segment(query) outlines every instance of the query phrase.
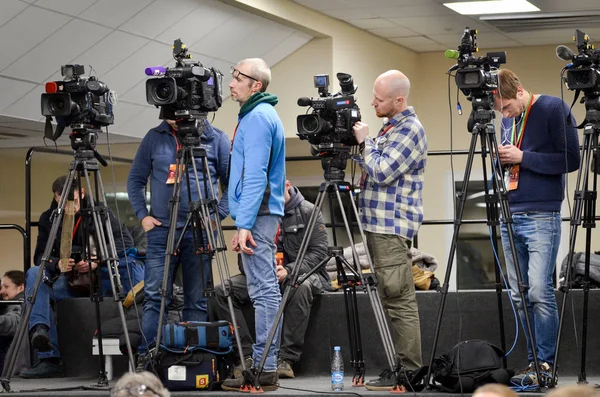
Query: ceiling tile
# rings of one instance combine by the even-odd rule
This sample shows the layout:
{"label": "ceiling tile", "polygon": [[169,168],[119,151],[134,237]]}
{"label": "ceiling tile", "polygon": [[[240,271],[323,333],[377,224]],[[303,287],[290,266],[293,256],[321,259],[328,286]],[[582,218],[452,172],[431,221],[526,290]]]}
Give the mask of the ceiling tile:
{"label": "ceiling tile", "polygon": [[563,0],[528,0],[533,4],[537,6],[541,10],[545,12],[554,11],[567,11],[582,10],[599,9],[597,0],[572,0],[567,2]]}
{"label": "ceiling tile", "polygon": [[428,45],[424,45],[404,46],[416,52],[441,52],[445,50],[444,46],[440,44],[432,44]]}
{"label": "ceiling tile", "polygon": [[172,51],[171,46],[164,44],[151,41],[108,72],[104,77],[104,82],[119,95],[123,95],[140,82],[146,79],[144,71],[146,67],[166,64],[172,57]]}
{"label": "ceiling tile", "polygon": [[130,19],[119,28],[122,30],[150,38],[155,38],[170,27],[176,25],[185,16],[193,10],[198,7],[198,2],[193,0],[157,0]]}
{"label": "ceiling tile", "polygon": [[338,9],[343,8],[348,5],[342,0],[292,0],[295,2],[309,8],[316,10],[323,10]]}
{"label": "ceiling tile", "polygon": [[369,29],[368,31],[374,34],[384,37],[388,38],[393,37],[403,37],[414,36],[418,33],[404,27],[398,26],[389,28],[385,28]]}
{"label": "ceiling tile", "polygon": [[418,5],[408,6],[378,7],[371,7],[370,12],[378,16],[387,18],[402,17],[440,16],[441,15],[456,15],[453,11],[439,4],[424,4],[418,3]]}
{"label": "ceiling tile", "polygon": [[[19,78],[31,80],[39,82],[43,82],[50,76],[52,76],[59,67],[70,62],[87,49],[91,47],[109,33],[109,29],[98,25],[76,19],[74,19],[52,35],[40,45],[36,47],[9,67],[5,69],[4,74]],[[85,35],[80,33],[85,31]],[[43,63],[38,61],[43,59]]]}
{"label": "ceiling tile", "polygon": [[100,0],[95,3],[84,11],[79,16],[80,18],[114,28],[119,26],[152,2],[154,0],[129,0],[125,1],[121,0]]}
{"label": "ceiling tile", "polygon": [[[0,58],[0,70],[4,69],[47,37],[72,19],[67,16],[35,7],[29,7],[0,28],[0,53],[3,54]],[[36,59],[36,64],[40,61]],[[32,29],[33,25],[37,28]]]}
{"label": "ceiling tile", "polygon": [[200,40],[219,26],[235,16],[240,15],[241,11],[228,5],[218,2],[211,1],[204,4],[200,7],[185,15],[182,19],[159,35],[157,36],[157,40],[171,45],[175,39],[180,38],[188,45],[191,50],[204,51],[201,47],[194,45]]}
{"label": "ceiling tile", "polygon": [[27,4],[17,0],[6,0],[2,2],[2,13],[0,13],[0,26],[4,24],[12,18],[14,17],[22,11],[28,6]]}
{"label": "ceiling tile", "polygon": [[262,58],[271,68],[277,63],[291,54],[297,50],[312,39],[312,37],[300,32],[296,32],[290,36],[267,52],[268,53],[263,54]]}
{"label": "ceiling tile", "polygon": [[86,52],[72,60],[71,62],[84,65],[89,73],[89,66],[93,67],[96,76],[101,80],[108,72],[122,61],[129,57],[149,42],[149,40],[120,31],[114,31],[90,48]]}
{"label": "ceiling tile", "polygon": [[348,20],[349,23],[362,29],[366,29],[385,28],[398,26],[390,21],[383,18],[370,18],[368,19],[362,19]]}
{"label": "ceiling tile", "polygon": [[142,110],[134,117],[122,122],[118,122],[111,128],[116,134],[131,136],[142,138],[146,135],[149,130],[159,125],[163,121],[158,118],[159,114],[159,109],[149,105],[142,108]]}
{"label": "ceiling tile", "polygon": [[263,20],[258,29],[237,41],[232,44],[230,48],[231,52],[236,54],[239,59],[244,59],[254,57],[259,57],[293,34],[294,30],[281,25],[275,24],[267,20]]}
{"label": "ceiling tile", "polygon": [[[5,93],[2,95],[0,95],[0,111],[4,109],[18,100],[31,90],[37,85],[29,83],[7,78],[0,77],[0,92]],[[39,110],[39,104],[38,107]]]}
{"label": "ceiling tile", "polygon": [[389,40],[404,46],[416,47],[421,46],[429,46],[434,45],[438,46],[440,44],[424,36],[412,36],[410,37],[390,38]]}
{"label": "ceiling tile", "polygon": [[[435,4],[435,0],[368,0],[368,7],[377,7],[400,6],[407,6],[423,4]],[[365,0],[343,0],[346,7],[353,8],[364,8],[367,3]]]}
{"label": "ceiling tile", "polygon": [[371,13],[369,9],[363,8],[355,8],[351,9],[345,8],[330,10],[321,11],[326,15],[342,20],[355,19],[359,19],[372,18],[377,16]]}
{"label": "ceiling tile", "polygon": [[98,0],[39,0],[34,3],[34,5],[55,11],[74,16],[78,15],[87,8],[91,6],[91,5]]}
{"label": "ceiling tile", "polygon": [[41,100],[41,96],[44,92],[44,86],[39,85],[32,90],[20,99],[2,111],[4,113],[16,117],[20,117],[32,120],[40,120],[42,117],[40,104]]}
{"label": "ceiling tile", "polygon": [[[123,125],[131,119],[136,117],[145,109],[150,105],[142,105],[134,104],[118,100],[113,109],[115,119],[115,123],[113,127],[109,127],[109,131],[119,125]],[[158,110],[156,112],[158,115]]]}
{"label": "ceiling tile", "polygon": [[239,41],[254,33],[260,26],[257,17],[244,13],[231,18],[204,37],[192,47],[197,51],[208,54],[215,57],[233,62],[239,61],[237,55],[230,49],[238,45]]}
{"label": "ceiling tile", "polygon": [[459,39],[466,26],[470,26],[472,21],[461,16],[456,15],[454,16],[440,16],[418,17],[396,18],[388,18],[394,23],[401,26],[423,35],[438,34],[455,34]]}

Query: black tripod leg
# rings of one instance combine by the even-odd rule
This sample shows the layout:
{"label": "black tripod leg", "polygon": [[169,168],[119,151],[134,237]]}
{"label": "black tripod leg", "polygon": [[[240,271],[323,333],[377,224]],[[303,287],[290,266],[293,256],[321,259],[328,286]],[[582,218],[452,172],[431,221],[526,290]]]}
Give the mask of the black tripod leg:
{"label": "black tripod leg", "polygon": [[31,296],[25,298],[29,302],[21,319],[14,340],[14,348],[8,360],[8,366],[3,369],[3,377],[0,382],[5,391],[10,391],[10,380],[12,376],[24,337],[28,337],[29,321],[33,306],[36,301],[38,290],[42,281],[45,277],[45,269],[47,265],[55,266],[50,261],[50,256],[57,236],[58,230],[61,225],[65,207],[69,192],[76,174],[77,162],[72,162],[71,167],[56,210],[47,242],[40,263],[38,272]]}
{"label": "black tripod leg", "polygon": [[[572,271],[574,264],[575,247],[578,228],[584,218],[584,227],[594,222],[593,218],[589,219],[589,215],[595,214],[596,184],[596,174],[594,171],[594,189],[591,193],[588,189],[589,183],[589,171],[592,161],[593,149],[597,151],[597,135],[595,130],[587,127],[584,131],[584,141],[581,153],[579,169],[576,183],[569,239],[569,249],[567,257],[567,264],[564,284],[560,289],[563,293],[563,299],[561,304],[559,324],[555,352],[555,358],[552,371],[552,379],[550,380],[552,387],[556,378],[557,366],[563,326],[567,302],[571,286]],[[579,383],[586,383],[585,366],[585,341],[582,345],[581,362],[581,372],[579,375]],[[591,229],[588,227],[586,235],[586,273],[589,273],[589,251],[588,242],[591,241]],[[584,319],[585,329],[584,334],[587,339],[587,305],[585,287],[585,283],[589,280],[587,276],[584,280]]]}
{"label": "black tripod leg", "polygon": [[458,206],[455,217],[453,235],[447,262],[446,272],[444,278],[443,284],[439,290],[442,295],[438,311],[434,336],[428,367],[428,371],[425,380],[426,387],[431,388],[432,384],[431,376],[433,368],[433,364],[438,342],[442,319],[448,291],[451,273],[458,241],[458,237],[463,217],[467,194],[476,146],[479,134],[473,131],[466,166],[463,178],[463,183],[459,197]]}

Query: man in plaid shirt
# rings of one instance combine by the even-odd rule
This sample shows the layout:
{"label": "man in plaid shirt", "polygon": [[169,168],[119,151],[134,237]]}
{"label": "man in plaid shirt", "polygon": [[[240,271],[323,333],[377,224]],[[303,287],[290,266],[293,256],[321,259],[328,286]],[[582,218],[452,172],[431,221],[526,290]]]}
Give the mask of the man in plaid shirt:
{"label": "man in plaid shirt", "polygon": [[[410,80],[398,70],[390,70],[380,75],[375,81],[373,90],[374,98],[371,104],[379,117],[388,119],[374,139],[369,136],[369,126],[358,121],[353,128],[363,156],[355,158],[363,171],[360,202],[362,225],[365,231],[368,249],[373,260],[375,272],[379,283],[378,289],[384,308],[392,320],[392,333],[396,352],[408,373],[422,366],[421,351],[420,324],[410,259],[408,254],[414,238],[423,220],[423,207],[422,192],[427,150],[427,141],[424,130],[413,108],[406,105],[410,89]],[[385,370],[378,379],[367,382],[365,387],[370,390],[391,390],[396,378],[390,370]]]}

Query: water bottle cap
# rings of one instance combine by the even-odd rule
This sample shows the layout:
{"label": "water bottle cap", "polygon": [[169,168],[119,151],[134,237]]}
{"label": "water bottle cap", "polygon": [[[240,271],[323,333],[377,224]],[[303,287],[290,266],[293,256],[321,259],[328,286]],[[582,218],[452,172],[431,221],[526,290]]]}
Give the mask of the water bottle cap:
{"label": "water bottle cap", "polygon": [[334,346],[334,351],[340,351],[340,349],[341,351],[340,346]]}

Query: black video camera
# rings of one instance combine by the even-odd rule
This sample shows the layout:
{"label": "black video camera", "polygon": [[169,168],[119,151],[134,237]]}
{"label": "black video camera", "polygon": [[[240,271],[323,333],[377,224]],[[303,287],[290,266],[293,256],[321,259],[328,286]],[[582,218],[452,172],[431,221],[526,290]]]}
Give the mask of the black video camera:
{"label": "black video camera", "polygon": [[159,118],[175,120],[205,116],[207,112],[216,111],[221,107],[223,99],[222,94],[222,84],[223,76],[221,72],[213,68],[208,69],[198,62],[185,62],[184,59],[190,59],[191,55],[187,54],[188,49],[178,38],[173,44],[173,56],[176,61],[176,67],[168,68],[160,66],[146,68],[145,73],[149,76],[165,76],[146,80],[146,95],[148,104],[162,107]]}
{"label": "black video camera", "polygon": [[595,49],[593,45],[589,43],[589,36],[582,31],[576,28],[574,39],[579,53],[575,54],[570,51],[572,65],[567,72],[567,85],[570,90],[580,90],[586,92],[599,94],[600,88],[600,49]]}
{"label": "black video camera", "polygon": [[[45,86],[46,93],[41,95],[41,114],[47,118],[46,137],[55,141],[59,138],[65,127],[69,126],[84,132],[88,128],[98,129],[100,127],[114,124],[113,105],[108,86],[93,76],[87,78],[81,77],[84,73],[84,65],[61,65],[61,74],[65,80],[59,81],[47,82]],[[54,134],[48,127],[52,117],[56,118],[58,126]]]}
{"label": "black video camera", "polygon": [[345,73],[337,73],[341,91],[333,95],[328,92],[329,84],[329,75],[314,75],[314,85],[318,90],[320,97],[316,98],[300,97],[297,102],[299,106],[308,106],[313,109],[312,113],[297,116],[297,134],[300,139],[308,140],[311,145],[340,144],[348,146],[358,145],[352,128],[356,122],[361,120],[360,110],[353,95],[358,87],[354,86],[352,76]]}
{"label": "black video camera", "polygon": [[491,91],[498,88],[498,78],[495,70],[502,64],[506,63],[506,52],[489,52],[485,57],[474,57],[473,53],[478,52],[477,43],[477,30],[471,29],[467,27],[464,32],[457,50],[446,50],[446,57],[458,59],[457,64],[452,67],[449,71],[456,70],[455,79],[457,86],[469,99],[473,92],[477,93]]}

